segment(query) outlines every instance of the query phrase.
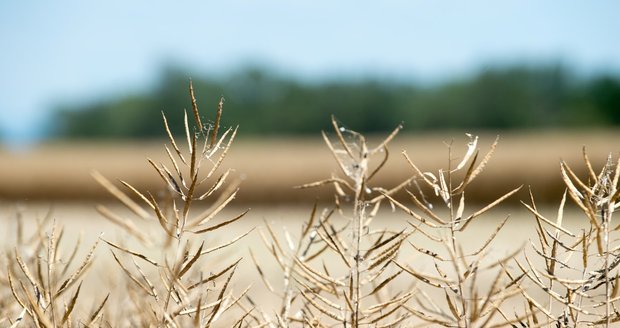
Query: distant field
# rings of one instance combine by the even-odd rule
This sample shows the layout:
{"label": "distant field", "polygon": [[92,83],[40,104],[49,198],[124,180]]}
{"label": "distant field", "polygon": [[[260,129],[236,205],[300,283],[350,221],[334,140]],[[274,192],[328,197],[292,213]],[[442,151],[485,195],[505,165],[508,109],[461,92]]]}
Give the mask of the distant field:
{"label": "distant field", "polygon": [[[15,152],[4,149],[0,150],[0,198],[7,200],[63,200],[97,199],[108,197],[104,191],[90,176],[91,170],[98,170],[110,179],[123,179],[141,189],[156,191],[160,188],[158,178],[147,162],[146,158],[167,162],[162,145],[157,142],[120,142],[106,143],[45,144],[28,151]],[[553,131],[542,133],[503,133],[496,154],[483,175],[476,182],[479,188],[470,188],[469,200],[493,197],[519,184],[531,185],[539,200],[549,200],[548,195],[553,195],[552,201],[561,195],[562,184],[559,173],[559,161],[562,157],[577,170],[582,169],[581,148],[585,145],[592,161],[600,165],[610,152],[616,154],[620,151],[620,131],[572,132]],[[293,186],[329,177],[330,172],[338,173],[338,169],[318,132],[316,137],[302,139],[296,138],[266,139],[255,140],[240,138],[233,146],[224,166],[236,169],[235,176],[243,181],[238,197],[240,202],[283,203],[313,201],[319,190],[308,191],[292,189]],[[438,134],[400,135],[391,146],[389,168],[376,178],[375,184],[387,187],[398,183],[412,174],[400,153],[404,149],[422,170],[447,166],[447,148],[444,143],[454,139],[455,164],[463,153],[467,139],[462,132],[443,132]],[[482,152],[495,139],[495,135],[481,135]],[[332,191],[326,187],[323,194],[325,201]]]}

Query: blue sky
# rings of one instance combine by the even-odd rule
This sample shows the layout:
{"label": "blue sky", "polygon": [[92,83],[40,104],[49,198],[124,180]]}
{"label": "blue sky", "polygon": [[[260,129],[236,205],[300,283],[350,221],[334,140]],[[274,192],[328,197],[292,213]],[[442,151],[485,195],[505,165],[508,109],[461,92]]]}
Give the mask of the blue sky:
{"label": "blue sky", "polygon": [[541,0],[497,1],[282,1],[270,0],[184,1],[110,0],[97,2],[80,0],[35,1],[0,1],[0,128],[8,139],[17,142],[37,138],[53,104],[96,98],[146,88],[155,78],[165,63],[179,63],[199,73],[226,73],[248,63],[264,63],[284,73],[312,79],[334,76],[360,76],[372,74],[427,81],[433,81],[469,73],[485,65],[518,62],[560,61],[585,74],[603,71],[620,71],[620,1],[555,1]]}

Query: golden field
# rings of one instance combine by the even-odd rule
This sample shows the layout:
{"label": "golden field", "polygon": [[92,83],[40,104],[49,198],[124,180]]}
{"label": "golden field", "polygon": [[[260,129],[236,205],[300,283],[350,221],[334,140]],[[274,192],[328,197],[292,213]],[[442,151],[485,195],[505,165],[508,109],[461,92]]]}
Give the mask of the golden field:
{"label": "golden field", "polygon": [[[30,150],[12,151],[6,148],[0,149],[0,200],[71,200],[108,198],[108,193],[93,180],[90,172],[97,170],[111,180],[123,179],[141,190],[157,191],[160,186],[158,177],[147,162],[147,158],[168,163],[161,140],[150,142],[51,143],[37,146]],[[530,185],[539,201],[558,201],[564,187],[559,172],[559,160],[563,159],[579,171],[581,167],[582,146],[586,146],[590,159],[597,165],[601,165],[610,153],[616,155],[620,150],[620,131],[597,131],[508,132],[501,135],[497,151],[483,174],[476,182],[479,187],[472,188],[468,196],[471,201],[485,201],[518,185]],[[338,174],[338,168],[319,134],[311,138],[285,137],[274,139],[252,139],[240,137],[233,145],[223,165],[235,169],[234,175],[242,181],[237,202],[264,203],[277,204],[313,201],[317,195],[324,201],[330,201],[331,188],[323,188],[310,191],[292,189],[295,186],[329,177],[330,172]],[[468,140],[463,132],[448,131],[429,134],[411,135],[401,134],[390,145],[390,158],[386,167],[375,180],[375,184],[388,187],[414,174],[401,155],[404,149],[422,170],[434,170],[446,166],[447,148],[444,144],[453,140],[455,151],[463,151]],[[497,135],[480,134],[480,151],[485,152]],[[462,154],[454,153],[455,163]]]}
{"label": "golden field", "polygon": [[[38,326],[55,327],[61,314],[65,313],[59,326],[71,326],[71,322],[93,326],[181,326],[193,321],[195,326],[232,326],[233,321],[244,327],[286,327],[304,324],[302,317],[315,323],[350,320],[315,304],[317,298],[342,313],[353,312],[350,296],[368,308],[357,313],[366,320],[392,320],[381,327],[411,326],[425,320],[449,327],[484,318],[484,326],[499,327],[514,323],[536,323],[544,312],[549,326],[565,320],[560,308],[552,306],[567,299],[568,308],[582,312],[591,323],[620,319],[608,309],[616,302],[617,264],[620,258],[609,237],[620,228],[596,222],[611,219],[618,193],[615,185],[620,174],[615,165],[596,178],[591,187],[579,184],[580,192],[569,181],[571,198],[583,209],[591,199],[576,197],[587,192],[601,196],[596,209],[585,216],[570,202],[563,214],[556,209],[564,189],[558,162],[563,158],[582,177],[582,147],[586,147],[597,171],[614,147],[619,134],[611,131],[590,133],[506,133],[480,179],[471,184],[465,205],[465,191],[456,185],[462,165],[446,174],[450,192],[445,200],[434,198],[433,203],[400,202],[380,190],[359,187],[354,200],[343,195],[337,198],[341,206],[331,211],[320,205],[318,215],[310,215],[315,198],[326,204],[335,195],[332,186],[300,190],[292,187],[340,174],[332,156],[320,139],[237,140],[223,165],[235,169],[233,187],[240,183],[241,191],[229,207],[226,196],[189,206],[194,197],[183,198],[183,222],[175,201],[160,214],[169,194],[155,194],[163,187],[145,158],[158,162],[166,161],[160,143],[48,144],[24,153],[4,150],[0,170],[4,171],[1,209],[3,261],[7,271],[0,274],[2,290],[0,323],[17,327],[23,315]],[[461,132],[398,137],[389,147],[390,160],[374,180],[376,162],[365,168],[374,173],[357,178],[390,188],[415,175],[401,154],[404,150],[422,171],[454,168],[462,160],[468,139]],[[96,170],[112,180],[123,179],[142,192],[143,209],[126,208],[104,196],[106,192],[90,175]],[[585,294],[603,271],[590,268],[605,267],[607,311],[594,304],[584,305],[570,293],[562,296],[576,282]],[[521,185],[531,185],[539,207],[485,205]],[[363,191],[382,193],[387,200],[379,212],[370,211],[374,200],[357,201]],[[72,270],[65,257],[72,250],[85,261],[68,280],[61,277]],[[106,220],[94,208],[103,203],[118,219],[121,228]],[[496,136],[482,134],[478,147],[484,155]],[[329,299],[319,295],[330,283],[341,289]],[[61,294],[60,280],[76,282],[70,293]],[[210,303],[211,315],[198,314],[203,300]],[[496,310],[478,313],[475,306],[492,303]],[[423,179],[419,181],[437,185],[441,197],[446,184]],[[463,163],[480,161],[471,149]],[[366,276],[354,290],[355,271]],[[303,252],[323,245],[316,258]],[[510,201],[526,200],[526,187]],[[547,270],[549,281],[541,281],[539,270]],[[581,257],[584,261],[581,281],[577,271]],[[219,304],[232,307],[232,311],[219,312]],[[107,306],[95,307],[109,293]],[[351,315],[354,327],[366,325]],[[193,275],[181,277],[195,263]],[[192,227],[174,231],[184,225],[187,217]],[[148,207],[156,211],[139,218]],[[218,324],[211,325],[211,319],[222,316]],[[609,200],[612,211],[601,208]],[[515,311],[514,319],[501,311]],[[197,170],[191,156],[190,172]],[[80,270],[87,267],[91,269],[82,277]],[[290,314],[285,304],[296,305]],[[278,310],[289,323],[282,324]],[[438,312],[427,312],[430,303]],[[590,305],[597,313],[583,311]],[[563,267],[555,272],[550,263]],[[227,280],[222,275],[233,268]],[[395,305],[388,300],[404,299]],[[72,248],[77,239],[83,245]],[[250,206],[249,214],[239,219]],[[90,244],[99,243],[91,252]],[[382,157],[387,151],[374,153]]]}

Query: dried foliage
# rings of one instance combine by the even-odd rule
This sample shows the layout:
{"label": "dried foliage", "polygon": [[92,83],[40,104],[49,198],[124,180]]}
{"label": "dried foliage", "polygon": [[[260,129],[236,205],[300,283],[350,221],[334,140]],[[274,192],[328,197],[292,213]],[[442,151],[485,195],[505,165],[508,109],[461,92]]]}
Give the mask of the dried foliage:
{"label": "dried foliage", "polygon": [[[122,272],[126,275],[127,291],[130,301],[121,317],[128,319],[119,321],[118,325],[183,327],[188,326],[210,327],[224,317],[225,312],[235,310],[245,315],[248,309],[239,302],[248,289],[235,292],[231,282],[240,259],[228,264],[207,260],[208,255],[235,242],[246,235],[249,231],[222,245],[211,245],[209,235],[241,219],[248,211],[223,220],[216,219],[222,210],[235,198],[237,187],[224,187],[232,169],[221,170],[221,166],[237,133],[237,128],[229,128],[220,134],[220,120],[222,113],[223,99],[221,99],[214,122],[209,124],[203,123],[194,95],[193,87],[190,82],[189,92],[192,102],[193,124],[189,123],[188,115],[185,111],[185,141],[179,141],[168,127],[166,116],[162,113],[165,130],[170,143],[164,147],[169,159],[168,164],[147,160],[160,179],[166,191],[159,198],[149,192],[141,192],[125,181],[120,181],[127,191],[122,191],[101,175],[95,172],[95,179],[130,210],[138,220],[145,220],[158,227],[159,236],[147,235],[137,229],[130,219],[118,216],[104,206],[98,206],[99,213],[126,230],[128,234],[136,239],[141,247],[127,246],[125,240],[117,243],[102,238],[110,247],[111,254]],[[202,201],[210,205],[207,210],[199,212],[191,210]],[[238,326],[247,326],[246,317],[240,314]],[[147,253],[155,245],[159,253],[152,255]],[[186,150],[182,146],[186,141]],[[137,198],[141,204],[134,202]]]}
{"label": "dried foliage", "polygon": [[[247,210],[221,219],[223,211],[234,199],[238,190],[233,171],[222,166],[237,133],[237,128],[221,129],[223,98],[219,103],[213,121],[202,118],[190,82],[191,114],[185,113],[181,138],[175,135],[162,115],[168,144],[164,146],[167,163],[148,160],[151,169],[161,180],[161,192],[140,191],[127,181],[112,182],[96,171],[92,176],[125,207],[123,214],[99,204],[97,211],[124,232],[118,239],[101,236],[93,245],[82,248],[81,237],[71,248],[64,229],[47,217],[37,221],[31,235],[25,235],[20,212],[16,217],[15,243],[2,255],[0,269],[0,325],[11,327],[134,327],[425,327],[559,327],[614,326],[620,322],[619,293],[620,260],[619,225],[612,222],[613,213],[620,207],[620,161],[609,156],[606,164],[597,172],[583,149],[585,176],[581,177],[565,162],[560,163],[560,172],[566,188],[555,219],[550,219],[537,206],[531,190],[524,208],[533,214],[537,237],[527,245],[499,252],[495,247],[509,218],[492,210],[521,189],[513,188],[486,205],[469,205],[466,200],[467,189],[483,187],[473,183],[491,161],[498,139],[481,156],[477,137],[470,135],[466,151],[455,157],[452,143],[446,143],[447,159],[445,168],[421,170],[404,150],[402,160],[410,164],[401,183],[388,187],[374,185],[374,178],[384,170],[390,157],[389,145],[401,129],[401,125],[372,148],[362,134],[346,129],[332,117],[333,131],[322,136],[337,165],[339,172],[321,181],[305,184],[298,188],[334,188],[333,203],[316,203],[298,232],[278,228],[268,222],[258,231],[274,260],[271,265],[256,256],[257,249],[249,250],[249,256],[267,290],[281,301],[274,307],[258,305],[249,287],[239,286],[235,279],[241,258],[227,261],[215,256],[223,249],[232,248],[253,229],[216,243],[214,238],[248,214]],[[98,288],[101,294],[84,296],[82,281],[92,264],[102,243],[121,285]],[[564,211],[568,198],[583,214],[582,226],[576,229],[565,225]],[[403,217],[402,227],[388,228],[381,218],[390,209]],[[273,264],[282,272],[281,282],[268,275]],[[495,228],[481,237],[478,228],[489,225],[489,220],[490,216]],[[476,233],[477,245],[466,235]]]}
{"label": "dried foliage", "polygon": [[[98,241],[88,248],[87,255],[78,254],[83,245],[81,235],[73,246],[65,246],[67,238],[65,230],[52,221],[51,211],[43,219],[36,221],[36,227],[31,235],[24,235],[22,212],[16,214],[16,242],[13,248],[7,249],[2,260],[3,264],[0,269],[2,286],[0,297],[0,307],[2,316],[0,320],[3,326],[12,327],[24,326],[41,327],[71,327],[79,323],[91,326],[98,326],[101,322],[103,315],[102,309],[109,297],[105,295],[99,299],[89,296],[81,296],[80,293],[84,276],[93,263],[95,251],[99,243]],[[88,315],[83,315],[85,309],[81,309],[82,315],[76,320],[76,307],[78,303],[94,303]],[[60,250],[70,250],[66,254]]]}
{"label": "dried foliage", "polygon": [[[88,316],[75,321],[88,326],[161,326],[172,327],[228,325],[233,320],[238,327],[251,326],[250,307],[241,303],[249,288],[235,291],[232,280],[240,259],[229,263],[214,260],[212,254],[247,235],[249,231],[221,244],[214,244],[210,235],[241,219],[247,210],[231,218],[220,219],[219,214],[235,197],[237,190],[235,185],[225,187],[232,170],[220,168],[235,137],[238,128],[229,128],[220,133],[223,100],[220,101],[214,123],[202,122],[191,84],[189,90],[192,101],[193,125],[185,112],[185,141],[180,142],[169,129],[165,115],[162,120],[170,143],[164,147],[170,162],[166,164],[148,161],[154,172],[161,178],[164,192],[156,195],[148,191],[140,191],[124,180],[117,186],[97,172],[93,173],[94,178],[134,215],[135,219],[116,214],[105,206],[98,206],[97,210],[106,218],[126,231],[126,236],[117,241],[101,237],[77,269],[69,270],[79,246],[79,242],[67,261],[62,260],[58,251],[63,233],[54,226],[48,234],[43,233],[42,223],[31,239],[25,242],[19,237],[17,248],[12,252],[6,277],[15,301],[23,309],[17,317],[9,319],[14,327],[26,319],[26,325],[49,327],[72,326],[72,314],[79,296],[81,277],[92,261],[95,248],[100,240],[109,246],[110,255],[123,277],[125,297],[118,297],[117,312],[103,320],[104,306],[108,297]],[[192,210],[201,202],[210,204],[205,211]],[[22,255],[24,249],[30,251]]]}
{"label": "dried foliage", "polygon": [[[453,158],[452,143],[447,145],[448,153],[447,168],[432,172],[422,172],[404,151],[403,155],[412,168],[417,188],[406,192],[412,205],[408,206],[387,195],[390,201],[410,217],[409,223],[413,236],[420,236],[408,244],[423,258],[411,263],[394,260],[397,266],[406,272],[416,283],[413,299],[406,307],[410,314],[428,323],[451,327],[489,327],[498,323],[494,316],[501,315],[502,324],[512,324],[515,320],[507,318],[502,311],[502,304],[518,293],[521,277],[506,277],[504,264],[515,255],[510,253],[503,257],[497,257],[491,253],[491,245],[506,222],[507,217],[499,223],[489,236],[480,238],[481,243],[477,245],[470,245],[462,243],[460,237],[477,220],[503,201],[517,192],[520,188],[514,189],[485,206],[470,210],[466,204],[466,190],[488,163],[497,145],[497,138],[483,158],[479,161],[478,137],[468,135],[470,139],[466,153],[460,158]],[[432,269],[422,269],[419,263],[431,263]],[[489,286],[479,281],[493,281]],[[428,196],[425,190],[431,190],[432,194]],[[455,167],[454,160],[460,160]]]}
{"label": "dried foliage", "polygon": [[[287,327],[296,323],[301,325],[358,327],[362,326],[379,327],[406,326],[422,322],[447,326],[491,326],[499,322],[493,318],[499,313],[504,317],[498,321],[509,325],[519,320],[506,317],[501,310],[502,303],[518,294],[522,277],[513,278],[506,274],[505,263],[514,257],[515,253],[507,254],[505,258],[488,257],[492,242],[506,222],[502,221],[483,244],[467,247],[459,242],[459,235],[474,221],[520,189],[515,189],[468,215],[465,203],[465,191],[487,164],[497,144],[497,140],[482,160],[478,161],[477,137],[472,136],[466,153],[456,167],[451,167],[453,160],[451,144],[448,148],[448,168],[435,173],[423,172],[403,153],[413,172],[413,176],[390,189],[372,186],[372,179],[384,166],[389,157],[388,145],[401,128],[400,126],[375,148],[369,149],[364,136],[339,126],[333,118],[334,135],[331,139],[324,132],[323,136],[341,171],[341,175],[301,186],[303,188],[333,185],[335,190],[334,206],[319,212],[315,206],[297,241],[293,242],[289,234],[285,230],[285,238],[290,246],[285,248],[271,226],[267,225],[269,236],[262,237],[284,272],[283,300],[281,310],[274,322],[275,326]],[[387,201],[411,218],[408,224],[397,230],[371,227],[371,223],[380,213],[380,206]],[[398,258],[405,249],[408,254],[412,251],[429,258],[434,267],[432,272],[422,272],[419,265]],[[479,275],[492,276],[495,282],[486,292],[479,285]],[[415,235],[437,244],[432,250],[422,247]],[[398,193],[407,195],[413,205],[409,207],[395,198]],[[340,263],[325,262],[323,254],[333,252]],[[370,165],[374,155],[382,155],[377,164]],[[423,190],[434,192],[434,198],[427,197]],[[270,282],[268,288],[278,294]],[[440,205],[436,210],[431,201]],[[256,263],[259,272],[265,271]]]}
{"label": "dried foliage", "polygon": [[[403,307],[413,295],[405,292],[392,300],[384,288],[402,272],[392,262],[410,233],[406,231],[371,230],[370,225],[386,196],[397,192],[409,184],[410,179],[390,190],[372,186],[372,179],[384,166],[389,156],[388,145],[400,130],[400,125],[384,140],[374,148],[369,148],[364,136],[341,126],[332,118],[334,133],[331,139],[325,132],[323,137],[338,165],[342,175],[300,186],[304,188],[332,185],[336,191],[334,205],[319,211],[316,204],[295,242],[288,232],[284,230],[286,245],[282,242],[272,227],[267,223],[268,236],[263,235],[263,239],[284,272],[284,279],[281,309],[271,326],[288,327],[294,325],[313,327],[339,325],[355,327],[364,325],[381,326],[397,325],[410,316]],[[370,162],[377,156],[382,158],[376,165]],[[266,280],[269,289],[277,293],[270,283]],[[337,258],[335,261],[325,261],[327,257]],[[258,272],[265,271],[257,264]]]}
{"label": "dried foliage", "polygon": [[[620,175],[620,160],[614,160],[610,154],[605,164],[597,174],[583,148],[583,158],[587,174],[580,178],[567,163],[561,161],[560,170],[567,189],[563,196],[555,220],[548,219],[538,210],[533,196],[529,204],[523,203],[534,216],[537,226],[538,242],[531,242],[531,251],[524,255],[525,261],[515,261],[519,269],[519,274],[524,275],[534,288],[520,291],[528,304],[527,316],[522,324],[530,326],[576,327],[581,326],[602,326],[609,327],[617,325],[620,319],[618,284],[620,257],[620,245],[618,241],[618,231],[620,227],[612,222],[613,213],[620,207],[620,192],[618,184]],[[580,231],[571,231],[563,226],[564,209],[567,195],[584,215]],[[547,298],[536,297],[535,290],[541,290]]]}

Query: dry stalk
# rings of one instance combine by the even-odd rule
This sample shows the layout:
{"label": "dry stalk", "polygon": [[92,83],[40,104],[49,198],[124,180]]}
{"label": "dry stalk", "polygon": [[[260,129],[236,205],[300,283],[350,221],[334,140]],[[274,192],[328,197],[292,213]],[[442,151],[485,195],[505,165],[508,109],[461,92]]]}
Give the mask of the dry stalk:
{"label": "dry stalk", "polygon": [[[187,144],[185,151],[173,133],[163,112],[164,128],[170,144],[163,147],[169,160],[168,164],[147,161],[161,180],[165,194],[160,198],[148,191],[140,191],[127,182],[120,181],[127,191],[118,188],[99,173],[93,173],[96,180],[141,220],[145,220],[158,228],[159,236],[142,232],[131,219],[122,217],[103,206],[99,206],[98,210],[104,217],[122,228],[142,246],[127,246],[125,241],[120,242],[104,241],[117,252],[112,254],[126,279],[127,287],[135,297],[123,316],[133,319],[120,323],[140,322],[158,326],[179,327],[189,325],[209,327],[223,320],[224,314],[240,304],[231,291],[232,287],[231,281],[239,261],[226,267],[216,263],[207,262],[207,254],[231,245],[248,233],[241,234],[223,245],[209,245],[213,233],[234,223],[244,217],[246,211],[225,220],[217,219],[225,207],[234,199],[237,192],[236,186],[224,187],[232,170],[220,168],[237,134],[237,127],[220,131],[223,99],[221,100],[213,124],[207,124],[201,117],[195,97],[193,87],[190,81],[189,91],[192,104],[193,124],[189,121],[187,111],[184,117],[184,134]],[[201,212],[191,211],[202,203],[207,203],[211,206]],[[159,254],[150,255],[148,249],[154,246],[158,249]],[[119,255],[131,259],[134,265],[129,265]],[[247,326],[247,320],[242,319],[237,326]]]}
{"label": "dry stalk", "polygon": [[[374,148],[369,148],[364,136],[341,126],[332,117],[333,136],[323,133],[323,138],[335,159],[340,170],[341,176],[303,185],[299,188],[330,186],[335,188],[335,205],[320,211],[314,206],[310,218],[305,224],[296,240],[285,230],[283,240],[270,225],[266,225],[269,236],[263,235],[263,240],[284,272],[284,282],[282,298],[282,308],[272,326],[289,327],[297,325],[330,326],[335,324],[347,327],[375,326],[379,327],[402,324],[412,315],[403,307],[412,297],[412,293],[389,292],[389,286],[404,272],[391,262],[398,256],[400,249],[409,235],[408,231],[372,231],[369,224],[377,214],[383,200],[409,185],[409,180],[390,190],[371,186],[370,182],[383,167],[389,156],[388,145],[402,127],[397,127],[387,138]],[[370,161],[377,155],[381,155],[381,161],[374,165]],[[264,271],[260,265],[256,264],[259,273]],[[268,289],[273,290],[272,284],[268,282]],[[339,260],[333,261],[328,258],[333,256]]]}
{"label": "dry stalk", "polygon": [[[63,227],[58,227],[55,221],[50,225],[51,212],[46,218],[36,222],[36,226],[29,238],[24,235],[21,222],[21,214],[18,214],[17,237],[12,249],[7,251],[3,261],[7,265],[0,268],[10,295],[0,294],[3,316],[10,313],[8,320],[10,327],[28,326],[45,327],[69,327],[87,319],[74,314],[80,295],[81,286],[85,274],[92,265],[98,241],[88,249],[88,253],[78,262],[78,251],[81,247],[81,235],[77,240],[74,246],[65,246],[66,239]],[[96,316],[96,312],[91,312],[90,317]],[[13,302],[4,304],[5,299]]]}
{"label": "dry stalk", "polygon": [[[417,268],[420,264],[412,266],[398,262],[396,263],[415,280],[421,283],[420,291],[428,290],[430,295],[438,295],[434,297],[415,298],[413,304],[407,307],[412,315],[426,322],[451,327],[489,327],[494,324],[493,317],[502,313],[501,307],[504,302],[518,294],[522,276],[507,277],[502,265],[516,254],[511,254],[506,258],[493,260],[489,249],[507,220],[502,220],[484,243],[473,248],[467,247],[458,237],[477,219],[518,191],[520,187],[512,190],[489,204],[467,215],[465,196],[466,189],[482,171],[489,161],[497,145],[497,139],[482,160],[478,163],[478,137],[468,135],[470,139],[467,150],[456,166],[453,165],[452,143],[448,144],[448,164],[446,169],[441,169],[434,173],[421,171],[404,151],[403,154],[413,170],[416,181],[423,185],[414,191],[407,191],[414,207],[410,208],[391,196],[385,195],[395,206],[401,209],[413,219],[411,226],[436,247],[429,250],[422,247],[419,240],[411,244],[414,250],[419,253],[434,266],[434,270],[427,273]],[[493,282],[485,293],[479,281],[490,278]],[[517,320],[504,317],[505,324],[510,325]],[[426,195],[425,190],[432,190],[432,198]],[[439,206],[430,203],[434,198]]]}
{"label": "dry stalk", "polygon": [[[562,199],[555,222],[545,218],[536,207],[533,197],[530,192],[531,205],[524,204],[529,211],[533,213],[537,224],[539,247],[532,243],[533,257],[541,258],[545,266],[541,269],[526,255],[526,263],[516,262],[520,269],[534,286],[543,291],[548,297],[545,306],[542,301],[538,301],[538,307],[545,315],[544,325],[551,327],[600,326],[609,327],[620,321],[620,314],[617,309],[618,299],[618,282],[620,258],[620,247],[617,236],[618,226],[612,227],[612,215],[620,207],[618,182],[620,174],[620,161],[614,161],[610,155],[600,172],[596,174],[584,148],[583,153],[584,164],[587,170],[587,175],[584,179],[579,177],[564,160],[560,164],[561,175],[567,189]],[[581,233],[573,233],[562,226],[565,201],[567,195],[582,212],[584,217]],[[532,322],[535,318],[533,310],[528,320]],[[535,298],[529,295],[530,300]]]}

